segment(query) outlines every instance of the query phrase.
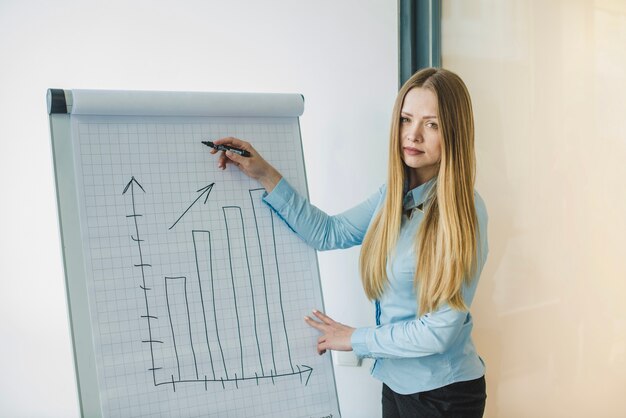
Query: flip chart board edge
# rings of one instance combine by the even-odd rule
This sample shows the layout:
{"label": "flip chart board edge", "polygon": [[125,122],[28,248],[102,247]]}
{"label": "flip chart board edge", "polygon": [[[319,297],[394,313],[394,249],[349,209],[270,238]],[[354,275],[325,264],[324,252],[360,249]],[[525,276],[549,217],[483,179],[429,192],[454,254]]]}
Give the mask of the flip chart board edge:
{"label": "flip chart board edge", "polygon": [[[51,138],[60,236],[61,238],[63,265],[66,284],[66,299],[74,357],[74,362],[81,416],[98,417],[102,416],[93,344],[88,301],[88,293],[84,276],[84,259],[78,210],[78,200],[74,177],[74,166],[71,140],[70,117],[68,113],[51,113],[50,100],[48,100]],[[52,95],[49,90],[48,99]]]}
{"label": "flip chart board edge", "polygon": [[[303,157],[302,161],[304,174],[304,184],[305,190],[304,190],[306,199],[310,201],[310,197],[308,184],[308,180],[305,160]],[[338,393],[336,377],[334,367],[334,363],[332,360],[332,352],[329,351],[328,354],[331,358],[330,365],[331,363],[331,370],[333,374],[334,392],[336,397],[338,402]],[[319,252],[315,251],[315,260],[317,271],[317,275],[320,281],[320,289],[321,287],[321,277],[319,267],[319,258],[318,253]],[[320,295],[322,307],[321,305],[322,312],[326,312],[325,304],[324,299],[323,292],[322,291]],[[300,121],[298,117],[298,129],[300,138],[302,139]],[[304,151],[302,141],[300,141],[301,155],[304,156]],[[337,401],[337,406],[340,418],[341,416],[341,410],[340,405]],[[302,99],[304,102],[304,97],[302,94]]]}

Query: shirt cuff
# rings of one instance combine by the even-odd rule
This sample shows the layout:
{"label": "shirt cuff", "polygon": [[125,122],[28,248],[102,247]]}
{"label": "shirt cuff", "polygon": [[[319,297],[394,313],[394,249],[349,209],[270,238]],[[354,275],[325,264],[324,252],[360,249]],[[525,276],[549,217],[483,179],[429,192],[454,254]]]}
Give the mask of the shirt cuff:
{"label": "shirt cuff", "polygon": [[370,328],[356,328],[351,337],[351,345],[354,353],[357,357],[361,358],[365,357],[369,357],[370,353],[367,344],[367,337],[369,333]]}
{"label": "shirt cuff", "polygon": [[290,184],[283,177],[276,185],[273,190],[269,193],[265,192],[263,196],[263,201],[271,207],[277,212],[281,210],[285,205],[287,205],[294,193],[294,191]]}

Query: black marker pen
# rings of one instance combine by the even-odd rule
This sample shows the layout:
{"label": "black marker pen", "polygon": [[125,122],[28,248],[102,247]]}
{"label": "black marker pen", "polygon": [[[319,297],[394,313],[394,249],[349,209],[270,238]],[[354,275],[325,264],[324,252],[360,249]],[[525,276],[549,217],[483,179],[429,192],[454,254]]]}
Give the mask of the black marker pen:
{"label": "black marker pen", "polygon": [[251,157],[251,155],[249,151],[244,150],[226,145],[217,145],[210,141],[200,141],[204,144],[219,151],[230,151],[244,157]]}

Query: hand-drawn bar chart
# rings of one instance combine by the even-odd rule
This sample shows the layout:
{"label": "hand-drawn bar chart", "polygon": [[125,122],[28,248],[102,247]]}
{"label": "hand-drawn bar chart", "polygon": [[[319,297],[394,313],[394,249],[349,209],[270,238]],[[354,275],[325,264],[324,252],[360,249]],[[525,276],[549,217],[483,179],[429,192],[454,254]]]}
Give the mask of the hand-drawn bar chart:
{"label": "hand-drawn bar chart", "polygon": [[[130,197],[129,230],[130,238],[136,247],[136,259],[134,265],[145,305],[144,319],[148,338],[142,340],[150,354],[150,363],[146,369],[152,376],[153,386],[171,385],[173,392],[183,384],[202,383],[207,391],[213,384],[225,389],[230,384],[236,388],[245,383],[258,385],[265,382],[273,384],[282,379],[292,377],[307,386],[313,369],[306,365],[294,362],[285,317],[281,272],[277,251],[275,215],[262,201],[263,189],[248,189],[249,207],[223,205],[221,211],[226,248],[216,248],[213,230],[197,227],[189,230],[189,240],[193,246],[193,274],[180,274],[176,272],[157,278],[152,273],[154,260],[146,252],[141,226],[142,211],[136,203],[135,194],[148,192],[133,176],[122,191]],[[167,229],[172,231],[194,204],[203,198],[206,205],[215,182],[198,190],[200,194]],[[149,301],[163,298],[167,309],[158,314]],[[156,357],[157,345],[162,352],[165,346],[170,353],[161,363]],[[155,322],[162,330],[164,320],[170,335],[155,335]],[[164,289],[163,295],[152,295],[158,289]]]}

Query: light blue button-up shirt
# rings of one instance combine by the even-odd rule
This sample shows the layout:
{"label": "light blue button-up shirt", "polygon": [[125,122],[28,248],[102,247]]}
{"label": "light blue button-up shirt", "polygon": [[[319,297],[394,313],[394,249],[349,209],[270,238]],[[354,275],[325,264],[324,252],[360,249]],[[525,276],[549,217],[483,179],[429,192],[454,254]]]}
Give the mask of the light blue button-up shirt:
{"label": "light blue button-up shirt", "polygon": [[[410,394],[435,389],[452,383],[476,379],[484,375],[485,369],[484,364],[476,352],[471,336],[473,321],[470,313],[455,310],[444,304],[435,311],[417,318],[418,302],[413,282],[416,268],[415,238],[424,215],[421,209],[429,198],[437,178],[408,191],[403,202],[405,211],[412,210],[412,216],[403,216],[399,239],[393,256],[387,266],[388,282],[381,298],[376,303],[376,327],[357,328],[351,338],[352,348],[357,356],[374,358],[375,362],[372,368],[372,375],[386,384],[397,393]],[[272,191],[264,196],[265,202],[307,243],[318,250],[345,248],[361,244],[370,224],[383,202],[386,191],[386,185],[360,205],[338,215],[330,216],[312,205],[282,179]],[[482,198],[475,191],[475,203],[479,227],[476,274],[463,289],[464,302],[470,307],[475,293],[479,277],[488,254],[487,231],[487,212]]]}

